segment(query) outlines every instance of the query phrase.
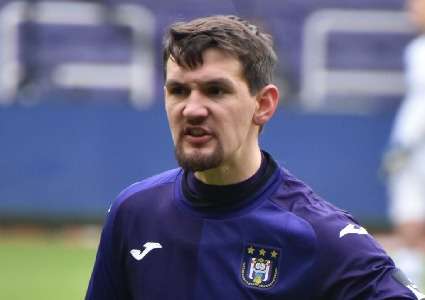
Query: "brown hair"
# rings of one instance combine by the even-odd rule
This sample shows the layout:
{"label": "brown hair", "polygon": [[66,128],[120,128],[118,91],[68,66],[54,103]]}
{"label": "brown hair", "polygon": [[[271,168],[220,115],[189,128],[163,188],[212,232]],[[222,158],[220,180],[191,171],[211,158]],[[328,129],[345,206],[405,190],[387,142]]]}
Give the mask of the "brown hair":
{"label": "brown hair", "polygon": [[273,74],[273,70],[277,60],[276,54],[273,49],[273,42],[271,36],[262,32],[254,25],[236,16],[231,15],[227,16],[219,15],[201,18],[186,22],[178,22],[171,25],[164,39],[163,58],[164,78],[166,75],[166,63],[170,58],[180,66],[186,68],[193,69],[203,64],[202,54],[206,50],[212,48],[219,49],[238,58],[243,68],[242,73],[247,82],[251,94],[253,95],[266,85],[272,82]]}

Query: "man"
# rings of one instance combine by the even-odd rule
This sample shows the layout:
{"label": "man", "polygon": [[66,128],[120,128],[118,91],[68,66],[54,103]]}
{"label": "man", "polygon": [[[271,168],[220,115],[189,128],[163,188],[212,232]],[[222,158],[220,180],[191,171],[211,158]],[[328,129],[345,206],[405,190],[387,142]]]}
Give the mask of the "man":
{"label": "man", "polygon": [[277,87],[271,83],[276,56],[272,48],[271,38],[256,27],[234,16],[214,16],[172,25],[164,42],[165,107],[175,147],[176,157],[181,167],[134,184],[120,194],[110,210],[102,235],[98,252],[86,299],[90,300],[127,299],[298,299],[419,299],[420,293],[395,267],[392,261],[374,240],[351,216],[321,199],[304,184],[278,165],[268,153],[260,150],[258,139],[261,129],[271,118],[278,104],[279,93]]}
{"label": "man", "polygon": [[405,98],[396,117],[390,143],[390,149],[386,154],[384,162],[389,175],[390,214],[397,235],[400,239],[402,247],[395,254],[394,258],[409,277],[419,282],[424,280],[425,272],[422,267],[425,261],[425,127],[425,0],[408,0],[407,5],[408,15],[421,34],[410,43],[406,49],[405,54],[407,93]]}

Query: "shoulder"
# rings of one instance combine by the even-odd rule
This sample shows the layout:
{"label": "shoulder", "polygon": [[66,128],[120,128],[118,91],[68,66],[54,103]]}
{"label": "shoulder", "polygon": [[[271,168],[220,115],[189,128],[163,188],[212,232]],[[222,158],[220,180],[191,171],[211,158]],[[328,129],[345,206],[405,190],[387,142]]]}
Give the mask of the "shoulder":
{"label": "shoulder", "polygon": [[177,176],[181,171],[180,167],[175,169],[169,170],[156,175],[137,182],[132,184],[126,188],[121,192],[119,194],[116,201],[121,202],[127,199],[136,194],[152,189],[154,189],[162,185],[169,183],[174,182]]}
{"label": "shoulder", "polygon": [[124,205],[132,201],[131,199],[137,199],[142,200],[145,198],[149,198],[148,196],[152,193],[156,193],[160,189],[166,185],[174,183],[181,170],[179,167],[175,169],[171,169],[156,175],[134,183],[129,186],[119,193],[116,199],[112,204],[108,212],[112,215],[115,215]]}
{"label": "shoulder", "polygon": [[352,243],[362,244],[366,247],[371,248],[381,253],[382,249],[368,233],[351,214],[346,211],[339,208],[323,199],[318,195],[308,186],[303,182],[292,175],[287,171],[283,169],[284,175],[284,180],[275,200],[274,201],[281,207],[309,224],[314,232],[319,245],[327,248],[327,251],[333,249],[337,252],[343,252],[344,257],[347,252],[352,252]]}
{"label": "shoulder", "polygon": [[308,222],[318,235],[328,235],[332,234],[330,229],[335,228],[336,232],[342,226],[347,225],[347,222],[355,222],[357,223],[349,213],[337,207],[323,199],[312,190],[308,185],[291,174],[286,169],[282,168],[283,180],[273,199],[281,208]]}
{"label": "shoulder", "polygon": [[317,195],[305,184],[287,172],[285,172],[285,178],[274,201],[285,210],[309,224],[315,236],[317,252],[315,262],[313,266],[315,275],[320,284],[317,288],[321,295],[325,295],[330,299],[345,299],[359,292],[358,287],[363,285],[370,295],[379,292],[384,294],[399,293],[411,293],[391,279],[392,274],[396,269],[394,263],[379,244],[366,229],[359,224],[349,213],[334,206]]}
{"label": "shoulder", "polygon": [[425,51],[425,35],[421,35],[411,41],[407,46],[405,52],[405,59],[407,63],[411,63],[418,62],[418,61],[422,62],[424,61],[423,56],[424,58],[423,54]]}
{"label": "shoulder", "polygon": [[421,49],[425,49],[425,34],[423,34],[418,36],[412,40],[411,40],[406,49],[408,51],[416,51]]}

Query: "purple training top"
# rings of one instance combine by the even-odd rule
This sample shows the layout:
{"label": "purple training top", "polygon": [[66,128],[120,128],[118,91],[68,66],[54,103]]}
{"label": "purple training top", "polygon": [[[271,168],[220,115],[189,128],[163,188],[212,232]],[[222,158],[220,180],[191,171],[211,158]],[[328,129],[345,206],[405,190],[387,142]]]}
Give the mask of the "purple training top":
{"label": "purple training top", "polygon": [[407,280],[380,246],[350,215],[318,197],[310,188],[277,165],[268,153],[263,152],[262,166],[253,177],[241,183],[223,187],[204,185],[191,174],[179,169],[171,170],[132,185],[121,193],[111,207],[102,234],[94,268],[85,300],[110,300],[114,299],[161,300],[273,299],[304,300],[321,299],[326,300],[425,299],[412,283]]}

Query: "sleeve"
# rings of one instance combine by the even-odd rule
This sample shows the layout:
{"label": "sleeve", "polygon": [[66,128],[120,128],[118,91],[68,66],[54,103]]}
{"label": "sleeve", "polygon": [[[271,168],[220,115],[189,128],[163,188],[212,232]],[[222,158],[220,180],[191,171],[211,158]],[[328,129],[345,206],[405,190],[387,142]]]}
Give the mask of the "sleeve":
{"label": "sleeve", "polygon": [[118,233],[119,225],[117,219],[118,204],[114,204],[108,211],[107,219],[103,228],[94,266],[89,283],[86,295],[85,300],[118,300],[129,299],[127,289],[126,290],[124,267],[121,259],[122,255],[123,243]]}
{"label": "sleeve", "polygon": [[366,229],[351,221],[348,223],[339,224],[336,228],[326,227],[321,234],[322,245],[321,258],[318,268],[321,281],[319,291],[321,288],[321,295],[320,299],[327,300],[412,300],[425,299],[424,295],[419,292],[413,283],[409,281],[403,276],[401,271],[397,269],[392,260],[372,237],[368,234]]}

